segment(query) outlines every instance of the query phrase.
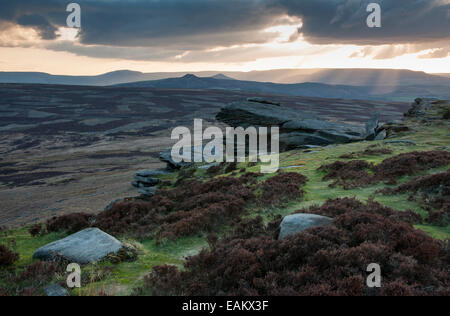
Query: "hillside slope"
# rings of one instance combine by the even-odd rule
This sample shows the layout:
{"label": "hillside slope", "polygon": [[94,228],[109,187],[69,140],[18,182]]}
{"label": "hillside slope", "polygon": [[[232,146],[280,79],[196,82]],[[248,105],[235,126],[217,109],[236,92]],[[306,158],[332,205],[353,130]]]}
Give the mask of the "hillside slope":
{"label": "hillside slope", "polygon": [[[211,269],[206,263],[216,260],[219,253],[236,244],[262,248],[260,255],[275,255],[275,248],[265,249],[262,245],[256,246],[251,241],[256,229],[259,238],[274,247],[282,247],[286,251],[294,246],[270,238],[257,222],[247,222],[260,216],[263,222],[267,223],[301,210],[305,212],[320,211],[319,206],[329,203],[333,207],[333,199],[354,198],[386,214],[373,217],[355,219],[353,209],[340,217],[337,226],[345,224],[345,220],[377,220],[381,230],[393,227],[403,230],[408,237],[401,242],[426,242],[427,247],[421,250],[419,246],[400,253],[391,253],[386,242],[379,250],[370,242],[373,232],[367,231],[365,235],[350,236],[359,240],[358,247],[352,249],[354,256],[361,252],[361,258],[367,256],[368,260],[385,260],[379,258],[386,256],[393,260],[399,260],[412,269],[430,269],[441,272],[431,273],[415,270],[413,280],[428,280],[414,288],[409,284],[400,282],[394,272],[383,274],[389,280],[389,287],[383,290],[382,295],[402,295],[418,293],[448,293],[449,289],[425,286],[431,276],[435,282],[445,282],[447,277],[437,265],[443,257],[432,251],[437,246],[443,252],[448,251],[439,240],[450,239],[450,224],[445,214],[437,220],[436,211],[430,202],[441,198],[441,203],[448,203],[448,187],[440,190],[409,191],[393,194],[383,194],[381,190],[392,189],[439,174],[445,175],[449,169],[448,159],[450,144],[450,101],[433,101],[425,112],[417,108],[410,112],[410,116],[401,123],[388,124],[384,127],[390,136],[388,140],[337,145],[311,150],[295,150],[281,154],[281,171],[276,175],[258,175],[260,165],[243,163],[233,167],[208,172],[201,168],[181,171],[161,176],[169,192],[173,190],[178,194],[165,196],[175,203],[191,203],[183,200],[184,194],[191,193],[181,191],[193,189],[190,181],[204,189],[209,188],[214,192],[238,192],[228,185],[216,187],[223,181],[234,186],[250,181],[254,196],[248,199],[244,212],[232,215],[237,217],[220,220],[213,225],[201,221],[202,216],[187,219],[191,226],[186,230],[186,223],[175,226],[164,224],[163,229],[151,230],[153,217],[142,217],[142,214],[153,214],[148,201],[125,201],[116,205],[107,213],[97,218],[97,224],[113,233],[121,227],[128,228],[115,236],[137,248],[139,253],[138,260],[130,262],[108,261],[83,267],[83,271],[93,278],[80,290],[73,291],[73,295],[109,294],[114,295],[164,293],[168,286],[177,291],[185,284],[194,286],[210,274],[198,274],[190,269],[204,263],[203,269]],[[63,231],[31,237],[27,227],[17,230],[5,231],[0,234],[0,244],[12,245],[14,240],[15,249],[21,256],[15,267],[19,273],[32,263],[31,254],[40,246],[58,239],[67,234]],[[348,184],[347,180],[358,179],[363,168],[349,178],[342,178],[343,182],[336,182],[336,178],[327,178],[326,168],[319,167],[337,162],[347,164],[356,161],[387,167],[378,170],[374,167],[373,172],[392,176],[394,181],[380,180]],[[309,295],[330,294],[358,295],[362,283],[363,267],[358,267],[354,273],[358,277],[338,281],[337,288],[327,287],[308,288]],[[221,285],[212,281],[207,286],[238,289],[242,284],[234,280],[233,268],[240,269],[239,260],[254,260],[251,251],[231,247],[229,255],[235,256],[235,266],[229,266],[230,271],[208,270],[212,275],[216,274],[228,282]],[[333,232],[340,234],[337,230],[320,228],[297,234],[299,244],[311,243],[319,237],[340,240],[341,235],[327,236]],[[310,269],[323,268],[327,261],[320,247],[316,251],[298,248],[299,253],[291,259],[299,260],[306,255],[311,255]],[[141,211],[140,220],[130,223],[128,218],[116,226],[109,226],[101,221],[107,217],[127,213],[130,206]],[[180,266],[185,262],[185,257],[197,254],[203,247],[207,250],[189,261],[188,273],[182,279],[175,268],[161,267],[154,270],[153,278],[142,279],[154,267],[166,264]],[[194,210],[202,211],[203,216],[208,216],[208,212],[200,207],[218,199],[224,203],[219,196],[192,200]],[[283,174],[294,183],[298,180],[301,187],[284,187],[288,182],[274,182],[272,187],[267,180]],[[413,168],[412,159],[422,161],[433,152],[431,162],[423,168]],[[266,288],[270,280],[257,279],[253,285],[248,285],[252,290]],[[334,267],[340,267],[353,257],[351,250],[335,262]],[[189,214],[175,210],[170,219],[171,224]],[[0,288],[12,289],[6,277],[0,280]],[[246,272],[262,268],[255,263],[251,269],[246,265]],[[348,225],[346,232],[350,234],[356,222]],[[45,282],[59,278],[51,274]],[[229,257],[221,252],[221,261]],[[136,238],[141,233],[145,233],[146,238]],[[381,294],[377,292],[363,292],[369,295]],[[294,293],[278,291],[286,296]],[[166,200],[160,206],[169,207]],[[165,277],[167,282],[163,282],[157,277]],[[210,236],[209,232],[215,232],[218,236]],[[421,231],[425,232],[434,239],[425,236]],[[298,283],[302,276],[296,274]],[[164,235],[164,229],[172,233]],[[313,251],[301,255],[301,251]],[[180,193],[181,201],[175,199]],[[71,227],[71,221],[64,221]],[[368,238],[365,244],[361,239]],[[206,227],[215,227],[214,231]],[[220,242],[214,238],[223,238]],[[39,286],[36,293],[41,293]],[[292,174],[302,174],[296,177]]]}

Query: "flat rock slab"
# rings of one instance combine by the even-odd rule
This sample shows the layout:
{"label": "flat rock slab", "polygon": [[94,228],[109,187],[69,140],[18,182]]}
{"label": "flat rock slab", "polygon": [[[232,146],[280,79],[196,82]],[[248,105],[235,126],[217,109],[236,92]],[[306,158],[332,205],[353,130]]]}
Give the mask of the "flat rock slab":
{"label": "flat rock slab", "polygon": [[58,284],[54,284],[47,286],[44,290],[47,296],[52,297],[60,297],[69,296],[69,295],[68,291]]}
{"label": "flat rock slab", "polygon": [[293,215],[286,216],[283,220],[281,224],[279,238],[280,239],[286,238],[288,236],[293,235],[297,233],[313,227],[318,227],[331,225],[334,219],[314,214],[295,214]]}
{"label": "flat rock slab", "polygon": [[141,177],[154,177],[169,174],[170,172],[166,170],[157,170],[151,169],[149,170],[141,170],[137,172],[136,171],[136,176]]}
{"label": "flat rock slab", "polygon": [[63,239],[49,244],[39,249],[34,253],[33,258],[44,260],[51,260],[57,256],[61,256],[69,261],[74,263],[85,264],[97,261],[112,253],[117,254],[122,247],[122,244],[115,238],[96,228],[89,228],[69,236]]}

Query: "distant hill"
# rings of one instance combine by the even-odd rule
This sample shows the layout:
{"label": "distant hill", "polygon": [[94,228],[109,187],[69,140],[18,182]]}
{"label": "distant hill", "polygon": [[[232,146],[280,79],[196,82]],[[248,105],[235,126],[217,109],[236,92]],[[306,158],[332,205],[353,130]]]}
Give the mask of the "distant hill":
{"label": "distant hill", "polygon": [[280,83],[290,83],[313,82],[337,85],[375,86],[437,85],[450,84],[450,75],[447,77],[415,71],[407,70],[385,69],[282,69],[278,70],[256,71],[245,73],[224,73],[228,75],[240,80],[261,81],[268,81]]}
{"label": "distant hill", "polygon": [[277,70],[243,72],[225,72],[221,73],[212,71],[187,74],[182,72],[172,73],[144,73],[126,70],[112,72],[96,76],[65,76],[28,72],[0,72],[0,83],[43,84],[51,84],[79,86],[118,86],[175,89],[217,89],[297,96],[304,96],[328,98],[361,99],[405,101],[409,101],[417,96],[450,99],[450,74],[435,75],[407,70],[377,69],[281,69]]}
{"label": "distant hill", "polygon": [[216,79],[231,80],[235,80],[235,79],[230,77],[223,74],[218,74],[211,77],[212,78]]}
{"label": "distant hill", "polygon": [[[445,85],[450,84],[450,74],[437,75],[407,70],[379,69],[279,69],[277,70],[243,72],[219,72],[215,71],[195,72],[193,74],[199,77],[211,77],[217,79],[234,79],[246,81],[251,81],[281,83],[300,83],[311,82],[336,85],[379,86],[434,85]],[[170,78],[181,77],[187,74],[186,72],[179,72],[167,73],[163,72],[151,73],[145,73],[125,70],[121,70],[96,76],[65,76],[34,72],[0,72],[0,83],[58,84],[71,85],[82,85],[105,86],[131,82],[157,80]]]}
{"label": "distant hill", "polygon": [[185,89],[218,90],[245,91],[257,93],[274,94],[280,94],[294,96],[352,99],[362,99],[395,100],[410,101],[414,96],[431,97],[450,98],[450,85],[421,85],[399,86],[395,87],[391,86],[369,86],[334,85],[328,84],[314,83],[281,84],[277,83],[223,79],[217,79],[213,77],[198,77],[193,74],[188,74],[182,77],[121,84],[116,86],[125,87],[169,89]]}
{"label": "distant hill", "polygon": [[144,81],[132,83],[121,84],[117,86],[124,87],[151,88],[166,89],[183,89],[220,90],[243,91],[271,94],[279,94],[295,96],[324,97],[323,98],[363,99],[368,97],[370,89],[365,87],[357,87],[337,85],[329,85],[318,83],[281,84],[266,82],[260,82],[236,80],[224,79],[218,79],[211,77],[198,77],[192,74],[188,74],[183,77],[149,81]]}

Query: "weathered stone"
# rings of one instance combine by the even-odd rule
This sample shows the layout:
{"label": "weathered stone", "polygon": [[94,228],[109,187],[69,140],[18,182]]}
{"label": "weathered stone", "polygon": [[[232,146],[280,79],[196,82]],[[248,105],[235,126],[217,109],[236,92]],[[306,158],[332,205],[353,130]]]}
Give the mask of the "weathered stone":
{"label": "weathered stone", "polygon": [[168,170],[156,170],[150,169],[152,170],[141,170],[137,172],[136,171],[136,176],[143,177],[155,177],[163,175],[170,173]]}
{"label": "weathered stone", "polygon": [[60,297],[69,296],[69,295],[68,291],[58,284],[53,284],[46,287],[45,287],[44,291],[48,297]]}
{"label": "weathered stone", "polygon": [[198,167],[200,168],[198,169],[206,170],[211,169],[209,168],[220,166],[221,163],[217,162],[212,163],[208,164]]}
{"label": "weathered stone", "polygon": [[366,122],[365,126],[366,130],[365,139],[368,140],[374,140],[376,136],[376,132],[379,125],[379,113],[376,113],[373,117]]}
{"label": "weathered stone", "polygon": [[247,98],[248,103],[249,102],[252,102],[264,104],[269,104],[279,106],[281,106],[281,103],[272,101],[259,97],[249,97],[251,98]]}
{"label": "weathered stone", "polygon": [[134,177],[136,181],[144,184],[147,186],[154,186],[158,185],[161,181],[160,179],[156,178],[148,177],[144,177],[136,175]]}
{"label": "weathered stone", "polygon": [[105,212],[111,209],[114,205],[123,201],[123,199],[117,199],[115,200],[110,203],[105,207],[104,212]]}
{"label": "weathered stone", "polygon": [[[188,168],[193,166],[197,163],[204,163],[208,157],[203,155],[204,151],[204,146],[190,146],[191,156],[191,162],[182,161],[180,162],[175,162],[172,157],[172,148],[164,150],[166,151],[161,152],[159,157],[161,161],[166,162],[171,169],[178,170],[182,168]],[[195,161],[195,155],[196,155],[201,157],[200,161]],[[212,152],[213,156],[215,153],[215,147]],[[181,150],[180,155],[184,153],[182,148]]]}
{"label": "weathered stone", "polygon": [[112,253],[117,253],[122,248],[122,244],[115,238],[97,228],[88,228],[58,241],[54,242],[40,248],[34,253],[33,258],[44,260],[51,260],[61,256],[72,263],[86,264],[97,261]]}
{"label": "weathered stone", "polygon": [[432,107],[434,102],[438,101],[438,99],[432,98],[417,98],[413,104],[412,103],[412,108],[404,115],[407,117],[421,117],[425,116],[428,110]]}
{"label": "weathered stone", "polygon": [[157,192],[157,188],[155,187],[140,187],[138,191],[141,195],[148,197],[153,197]]}
{"label": "weathered stone", "polygon": [[326,217],[318,215],[312,214],[296,214],[290,215],[285,217],[281,223],[280,230],[279,239],[283,239],[288,236],[293,235],[300,232],[313,227],[327,226],[333,224],[333,219]]}
{"label": "weathered stone", "polygon": [[327,138],[330,142],[337,143],[345,143],[355,141],[363,140],[365,132],[363,128],[344,123],[339,123],[331,122],[315,119],[303,119],[301,120],[294,120],[284,123],[281,127],[282,131],[302,131],[306,133],[315,134],[322,137]]}
{"label": "weathered stone", "polygon": [[285,133],[280,135],[279,140],[282,145],[282,149],[287,150],[299,148],[303,148],[306,149],[313,145],[318,146],[325,146],[331,143],[328,139],[318,136],[310,134],[298,132],[294,132],[290,133]]}
{"label": "weathered stone", "polygon": [[387,134],[386,130],[383,130],[377,134],[375,138],[376,141],[384,140],[387,136]]}
{"label": "weathered stone", "polygon": [[189,167],[193,165],[195,163],[191,162],[176,162],[172,159],[172,155],[171,153],[172,149],[170,148],[166,150],[161,152],[159,156],[159,159],[162,161],[167,163],[169,168],[176,169],[180,169],[185,167]]}
{"label": "weathered stone", "polygon": [[[336,143],[344,143],[365,140],[368,132],[363,127],[344,123],[339,123],[322,120],[316,118],[310,114],[295,109],[279,107],[267,102],[249,102],[248,100],[241,102],[234,102],[222,108],[216,118],[220,121],[225,123],[233,127],[267,127],[278,126],[280,129],[280,147],[283,151],[295,148],[303,148],[308,145],[325,146]],[[367,128],[371,130],[371,134],[375,134],[375,129],[378,125],[378,119],[376,118],[367,124]]]}

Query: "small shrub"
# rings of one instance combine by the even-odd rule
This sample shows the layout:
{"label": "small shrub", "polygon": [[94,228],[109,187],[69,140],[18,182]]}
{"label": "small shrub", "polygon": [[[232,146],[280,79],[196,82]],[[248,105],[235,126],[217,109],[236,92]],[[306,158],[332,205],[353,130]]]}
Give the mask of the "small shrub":
{"label": "small shrub", "polygon": [[222,171],[222,165],[216,165],[218,166],[213,166],[207,169],[206,173],[211,176],[214,176],[218,174]]}
{"label": "small shrub", "polygon": [[0,287],[0,297],[4,297],[11,296],[9,292],[6,290]]}
{"label": "small shrub", "polygon": [[336,179],[330,186],[332,187],[341,186],[347,189],[365,186],[372,184],[376,181],[369,172],[373,167],[373,165],[363,160],[354,160],[356,161],[344,162],[338,161],[334,163],[328,165],[324,165],[319,168],[319,171],[324,171],[328,173],[323,177],[323,181],[327,181],[331,179]]}
{"label": "small shrub", "polygon": [[58,270],[58,264],[54,262],[48,262],[38,261],[28,265],[18,278],[19,281],[31,281],[34,287],[40,287],[46,285],[55,275],[58,271],[62,272],[62,268]]}
{"label": "small shrub", "polygon": [[237,162],[233,162],[228,164],[227,165],[225,169],[225,173],[229,173],[234,171],[237,170]]}
{"label": "small shrub", "polygon": [[0,267],[7,267],[12,265],[19,259],[19,255],[16,253],[15,253],[3,245],[0,245]]}
{"label": "small shrub", "polygon": [[261,188],[261,195],[258,201],[261,205],[268,206],[282,205],[286,202],[292,200],[297,199],[303,196],[305,192],[300,188],[307,182],[307,178],[301,174],[292,172],[293,173],[282,173],[272,177],[263,182],[260,186]]}
{"label": "small shrub", "polygon": [[35,237],[43,234],[44,232],[44,230],[41,224],[36,224],[32,226],[31,226],[29,230],[30,235],[33,237]]}
{"label": "small shrub", "polygon": [[395,188],[389,188],[379,191],[384,194],[394,194],[409,193],[411,194],[410,199],[418,200],[422,203],[429,214],[428,221],[431,224],[442,226],[446,226],[450,224],[450,169],[449,171],[431,175],[417,177]]}
{"label": "small shrub", "polygon": [[385,155],[392,154],[392,150],[391,150],[387,148],[372,148],[370,147],[361,152],[354,152],[340,156],[341,159],[355,159],[366,156],[380,156]]}
{"label": "small shrub", "polygon": [[447,110],[443,115],[443,119],[447,120],[450,119],[450,110]]}
{"label": "small shrub", "polygon": [[412,152],[399,155],[385,160],[374,168],[374,173],[379,181],[391,184],[395,184],[398,177],[402,176],[411,175],[424,170],[446,166],[450,163],[450,153],[445,151],[430,151],[428,152]]}
{"label": "small shrub", "polygon": [[72,234],[89,227],[93,221],[94,217],[90,215],[83,213],[72,213],[72,214],[60,216],[61,217],[54,217],[47,221],[46,227],[48,232],[62,232],[64,231],[70,234]]}

